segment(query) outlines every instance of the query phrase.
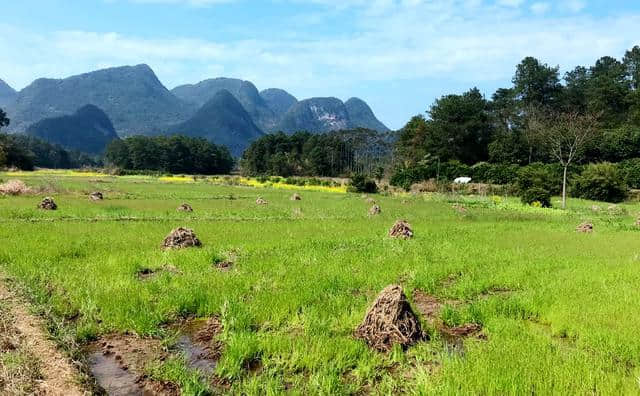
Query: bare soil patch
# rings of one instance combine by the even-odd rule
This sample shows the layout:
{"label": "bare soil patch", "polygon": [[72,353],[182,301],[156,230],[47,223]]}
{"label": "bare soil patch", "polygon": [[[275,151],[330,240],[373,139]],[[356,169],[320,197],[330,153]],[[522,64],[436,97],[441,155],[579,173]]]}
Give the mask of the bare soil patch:
{"label": "bare soil patch", "polygon": [[205,319],[192,319],[182,323],[179,327],[179,332],[181,333],[175,346],[178,350],[184,354],[187,363],[190,368],[196,369],[208,376],[212,376],[223,349],[223,343],[217,339],[223,330],[221,321],[216,316]]}
{"label": "bare soil patch", "polygon": [[174,383],[153,380],[145,374],[145,368],[151,363],[166,359],[168,353],[159,340],[141,338],[131,335],[108,335],[89,347],[89,363],[90,369],[98,385],[109,395],[179,395],[179,389]]}
{"label": "bare soil patch", "polygon": [[49,338],[44,320],[29,313],[29,304],[5,286],[7,279],[0,274],[0,298],[3,310],[0,320],[0,347],[2,352],[14,351],[28,357],[27,364],[19,375],[11,375],[11,371],[0,370],[0,389],[15,390],[14,394],[19,392],[25,384],[30,393],[41,395],[81,395],[85,393],[78,384],[80,377],[72,362],[63,355]]}
{"label": "bare soil patch", "polygon": [[366,341],[369,346],[380,351],[389,351],[395,343],[405,348],[423,339],[424,335],[421,329],[419,321],[412,309],[401,287],[397,285],[389,285],[380,293],[366,314],[363,321],[356,330],[355,336]]}

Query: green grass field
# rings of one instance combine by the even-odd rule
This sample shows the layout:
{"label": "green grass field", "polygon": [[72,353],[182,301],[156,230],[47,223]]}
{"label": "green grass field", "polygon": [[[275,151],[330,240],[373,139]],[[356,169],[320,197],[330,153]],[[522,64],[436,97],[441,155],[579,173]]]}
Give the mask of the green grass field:
{"label": "green grass field", "polygon": [[[39,173],[18,175],[0,174],[0,180],[19,178],[31,186],[43,186],[50,193],[0,198],[0,270],[17,279],[39,308],[51,317],[53,333],[64,342],[88,343],[107,334],[127,332],[172,342],[171,324],[185,317],[220,317],[224,330],[220,337],[224,347],[214,373],[228,385],[219,387],[188,367],[180,356],[147,364],[150,376],[178,383],[184,394],[225,393],[264,394],[634,394],[640,394],[640,229],[633,225],[640,206],[628,203],[613,209],[591,210],[594,203],[570,199],[568,211],[523,207],[516,199],[433,195],[375,196],[383,211],[380,216],[366,216],[369,206],[359,194],[301,191],[303,201],[290,201],[291,190],[216,185],[209,182],[166,182],[148,178]],[[411,302],[415,290],[462,303],[445,307],[442,319],[450,324],[481,323],[486,339],[465,338],[463,350],[452,351],[437,331],[424,322],[432,340],[386,353],[375,352],[352,334],[379,291],[391,283],[402,285]],[[163,238],[178,225],[192,228],[203,243],[202,248],[165,251],[160,248]],[[386,233],[396,219],[407,219],[416,233],[412,240],[393,240]],[[44,195],[52,195],[60,208],[55,212],[35,209]],[[220,271],[212,264],[231,254],[236,257],[231,271]],[[142,282],[137,275],[141,269],[160,269],[174,267]],[[590,219],[596,228],[592,234],[575,233],[576,224]],[[90,202],[85,195],[97,189],[105,193],[105,201]],[[183,201],[193,205],[193,214],[174,210]],[[463,215],[451,208],[452,202],[461,202],[469,210]],[[247,369],[251,361],[260,361],[260,370]],[[258,195],[268,200],[269,205],[255,205]]]}

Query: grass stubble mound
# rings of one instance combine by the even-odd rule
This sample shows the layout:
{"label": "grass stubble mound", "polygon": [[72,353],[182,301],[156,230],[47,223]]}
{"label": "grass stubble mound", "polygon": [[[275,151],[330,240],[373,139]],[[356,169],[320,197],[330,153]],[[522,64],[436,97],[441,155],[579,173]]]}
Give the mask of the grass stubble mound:
{"label": "grass stubble mound", "polygon": [[593,224],[590,222],[584,222],[577,226],[576,229],[577,232],[586,233],[592,233],[593,231]]}
{"label": "grass stubble mound", "polygon": [[266,205],[269,203],[266,200],[261,197],[258,197],[256,200],[256,204],[259,205]]}
{"label": "grass stubble mound", "polygon": [[175,249],[191,247],[199,247],[202,245],[200,241],[196,236],[193,230],[183,227],[179,227],[179,228],[172,230],[170,234],[164,239],[163,246],[166,249]]}
{"label": "grass stubble mound", "polygon": [[48,197],[46,197],[42,199],[42,200],[38,205],[39,210],[40,209],[47,210],[57,210],[57,205],[53,199],[54,198]]}
{"label": "grass stubble mound", "polygon": [[421,329],[419,321],[406,298],[401,286],[397,285],[390,285],[383,289],[367,312],[363,321],[356,329],[355,336],[366,341],[369,346],[381,352],[389,351],[395,343],[405,348],[423,339],[424,335]]}
{"label": "grass stubble mound", "polygon": [[293,201],[300,201],[302,199],[300,195],[301,194],[295,193],[291,196],[290,200],[291,199]]}
{"label": "grass stubble mound", "polygon": [[369,209],[368,214],[371,216],[378,215],[381,213],[381,209],[379,205],[375,204]]}
{"label": "grass stubble mound", "polygon": [[188,212],[193,212],[193,208],[189,204],[185,203],[182,203],[177,209],[177,211]]}
{"label": "grass stubble mound", "polygon": [[92,201],[100,201],[104,199],[103,195],[102,193],[98,191],[95,191],[89,194],[89,199]]}
{"label": "grass stubble mound", "polygon": [[413,237],[413,231],[409,223],[404,220],[397,220],[389,231],[389,237],[396,238],[409,239]]}

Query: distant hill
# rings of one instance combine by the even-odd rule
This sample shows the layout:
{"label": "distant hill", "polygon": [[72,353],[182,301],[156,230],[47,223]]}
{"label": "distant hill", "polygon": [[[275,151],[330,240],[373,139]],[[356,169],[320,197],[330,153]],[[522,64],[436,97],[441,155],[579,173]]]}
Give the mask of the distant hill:
{"label": "distant hill", "polygon": [[237,156],[241,155],[244,149],[254,140],[263,135],[259,127],[255,125],[252,118],[239,101],[227,89],[219,91],[207,102],[188,120],[169,129],[169,133],[203,137],[215,143],[227,146],[233,155]]}
{"label": "distant hill", "polygon": [[287,133],[291,133],[303,130],[319,133],[324,132],[362,128],[370,129],[380,132],[386,132],[390,130],[377,119],[367,104],[360,99],[352,98],[346,103],[336,98],[311,98],[296,103],[285,113],[277,129]]}
{"label": "distant hill", "polygon": [[295,97],[284,90],[276,88],[270,88],[260,92],[260,95],[264,100],[267,105],[274,113],[278,118],[282,118],[292,106],[294,106],[298,101]]}
{"label": "distant hill", "polygon": [[[23,133],[32,125],[43,120],[68,116],[85,105],[91,104],[102,110],[111,121],[118,136],[168,134],[180,129],[182,133],[200,136],[208,136],[216,144],[230,144],[231,151],[237,155],[240,148],[248,145],[250,140],[242,141],[243,138],[252,139],[261,134],[282,131],[290,133],[302,130],[318,133],[360,127],[374,129],[381,132],[389,130],[375,116],[367,104],[362,100],[353,98],[345,103],[336,98],[313,98],[300,101],[282,89],[272,88],[259,92],[252,82],[230,78],[218,78],[205,80],[195,84],[181,85],[170,91],[163,86],[149,66],[143,64],[104,69],[62,79],[38,79],[18,93],[0,80],[0,105],[8,114],[12,124],[5,130],[11,133]],[[90,146],[96,151],[104,143],[99,139],[94,145],[84,140],[83,146]],[[78,118],[64,118],[67,128],[77,133],[78,129],[69,127],[69,122]],[[235,99],[231,100],[226,95],[217,96],[223,90]],[[42,126],[30,130],[36,133]]]}
{"label": "distant hill", "polygon": [[384,124],[377,119],[368,104],[359,98],[350,98],[345,104],[350,120],[352,127],[357,128],[364,128],[381,132],[388,132],[389,130]]}
{"label": "distant hill", "polygon": [[171,92],[182,100],[199,106],[203,105],[215,96],[220,91],[225,90],[231,93],[241,104],[257,126],[266,131],[272,130],[277,123],[277,117],[259,93],[256,87],[250,82],[237,79],[227,78],[216,78],[202,81],[196,84],[189,84],[176,87]]}
{"label": "distant hill", "polygon": [[119,138],[108,116],[100,109],[93,105],[85,105],[73,114],[59,117],[45,119],[33,124],[26,130],[26,134],[40,138],[50,143],[58,144],[68,149],[73,149],[84,152],[94,154],[100,154],[112,140]]}
{"label": "distant hill", "polygon": [[15,90],[2,80],[0,78],[0,106],[3,110],[6,105],[14,101],[17,96],[17,92]]}
{"label": "distant hill", "polygon": [[120,135],[143,134],[152,133],[159,128],[186,120],[195,110],[195,106],[190,106],[177,98],[162,85],[152,70],[146,65],[110,68],[62,79],[38,79],[18,93],[15,101],[7,106],[7,112],[12,121],[9,131],[22,132],[31,124],[46,118],[56,117],[66,115],[87,104],[93,104],[104,110],[112,121],[115,128]]}
{"label": "distant hill", "polygon": [[325,132],[351,128],[349,116],[346,108],[343,102],[336,98],[311,98],[296,103],[284,116],[278,127],[279,130],[287,133],[291,133],[304,130],[312,132]]}

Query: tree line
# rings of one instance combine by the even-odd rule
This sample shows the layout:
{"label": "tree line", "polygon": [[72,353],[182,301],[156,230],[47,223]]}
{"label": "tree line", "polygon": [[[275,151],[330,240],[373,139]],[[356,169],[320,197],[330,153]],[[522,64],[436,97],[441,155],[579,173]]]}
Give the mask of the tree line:
{"label": "tree line", "polygon": [[240,164],[243,173],[252,176],[264,175],[295,176],[322,176],[326,177],[347,176],[353,173],[373,173],[388,162],[393,147],[391,139],[388,135],[365,129],[359,129],[339,131],[322,134],[315,134],[304,131],[288,135],[281,132],[267,135],[256,140],[250,146],[243,154]]}
{"label": "tree line", "polygon": [[196,138],[177,135],[171,136],[135,136],[114,140],[107,146],[104,156],[107,163],[118,168],[130,170],[161,171],[171,173],[206,174],[225,174],[230,173],[234,165],[234,161],[229,151],[226,147],[214,144],[203,138]]}
{"label": "tree line", "polygon": [[[102,166],[101,159],[73,150],[68,150],[57,144],[52,144],[40,139],[34,137],[23,135],[11,135],[0,133],[0,168],[8,167],[13,167],[25,170],[31,170],[37,167],[59,169],[72,169],[76,168]],[[3,110],[0,108],[0,129],[4,126],[8,126],[10,121]]]}

